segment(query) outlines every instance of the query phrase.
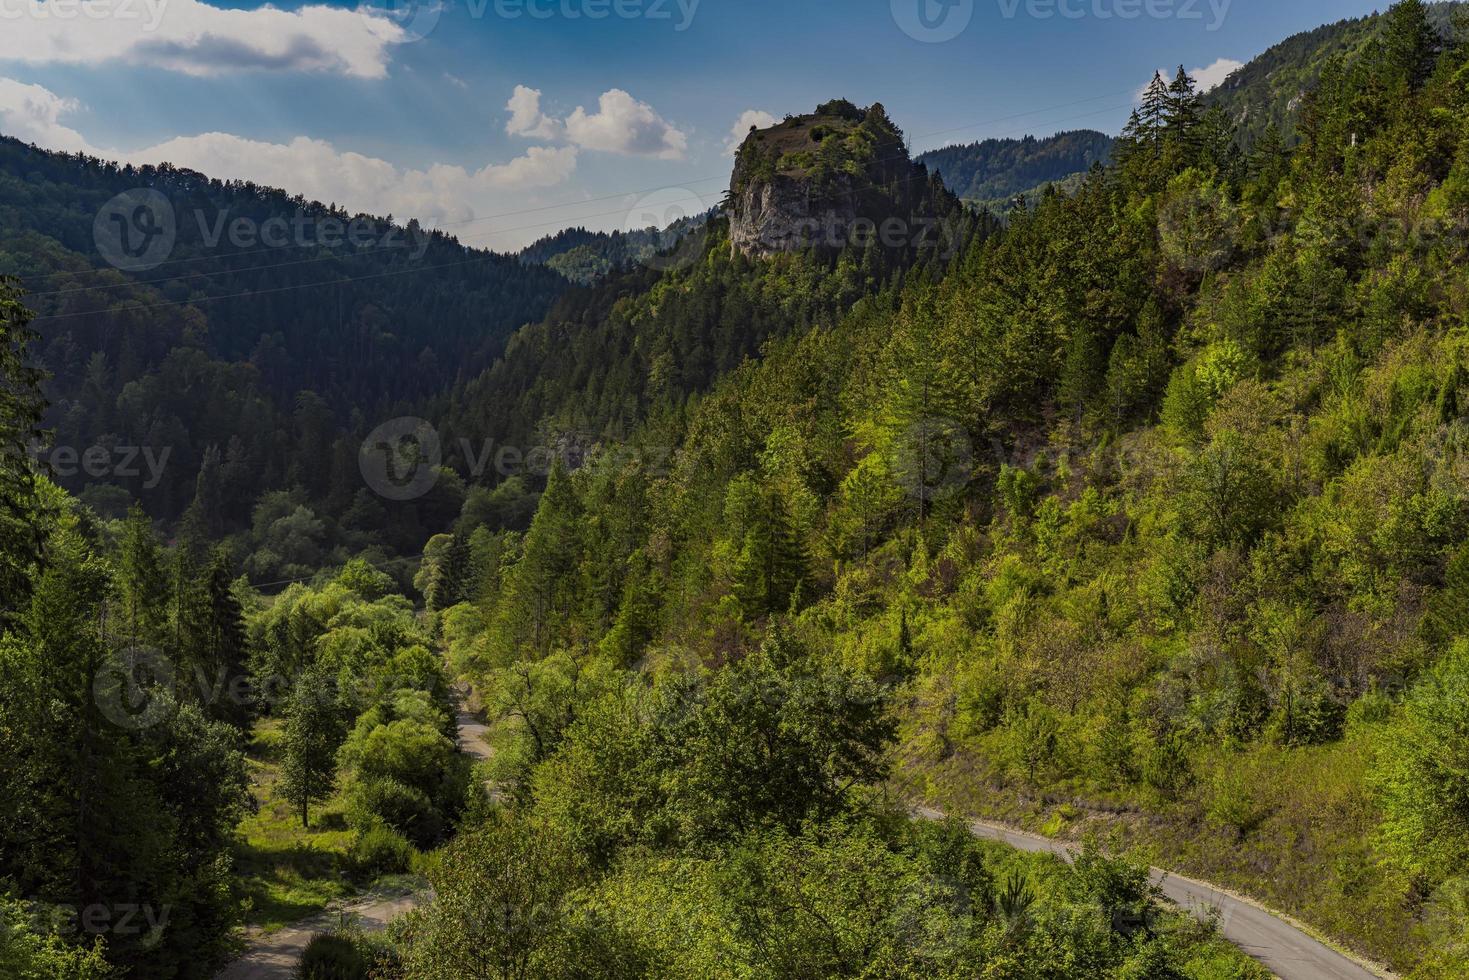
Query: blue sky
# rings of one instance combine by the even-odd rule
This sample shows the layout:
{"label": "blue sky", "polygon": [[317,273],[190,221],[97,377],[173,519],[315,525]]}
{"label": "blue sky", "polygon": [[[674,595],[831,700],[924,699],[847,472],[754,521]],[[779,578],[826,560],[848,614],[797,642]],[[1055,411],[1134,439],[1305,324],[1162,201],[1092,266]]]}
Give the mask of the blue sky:
{"label": "blue sky", "polygon": [[570,223],[606,228],[637,224],[635,216],[717,202],[729,171],[728,144],[736,124],[808,110],[829,97],[883,103],[918,151],[951,142],[1087,127],[1117,132],[1152,68],[1183,64],[1215,78],[1292,33],[1376,8],[1358,0],[503,0],[368,0],[368,4],[215,4],[195,0],[0,0],[0,131],[52,147],[150,163],[164,158],[222,177],[246,177],[361,209],[426,219],[473,243],[512,248]]}

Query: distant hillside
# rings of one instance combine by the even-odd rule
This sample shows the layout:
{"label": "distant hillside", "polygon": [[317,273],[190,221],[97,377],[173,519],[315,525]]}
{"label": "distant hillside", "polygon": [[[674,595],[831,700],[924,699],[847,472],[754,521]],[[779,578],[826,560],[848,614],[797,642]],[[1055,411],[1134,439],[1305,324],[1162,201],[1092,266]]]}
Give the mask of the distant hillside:
{"label": "distant hillside", "polygon": [[[1273,122],[1289,143],[1294,143],[1294,133],[1307,92],[1315,88],[1325,67],[1334,56],[1358,54],[1379,28],[1381,17],[1377,14],[1362,18],[1343,20],[1289,37],[1249,62],[1203,98],[1205,107],[1221,106],[1237,125],[1240,142],[1248,148]],[[1450,37],[1453,12],[1460,3],[1440,3],[1429,6],[1429,18],[1443,37]]]}
{"label": "distant hillside", "polygon": [[962,199],[971,202],[1008,201],[1018,195],[1032,194],[1043,185],[1087,170],[1095,163],[1109,161],[1114,139],[1092,129],[1060,133],[1048,138],[994,139],[963,145],[953,145],[921,154],[917,159],[941,176],[946,186]]}
{"label": "distant hillside", "polygon": [[589,230],[583,227],[568,228],[538,240],[521,251],[518,256],[524,263],[545,265],[575,283],[588,285],[605,278],[614,272],[645,261],[659,252],[671,248],[692,228],[701,226],[707,215],[681,218],[663,229],[653,228],[606,232]]}
{"label": "distant hillside", "polygon": [[[513,331],[542,317],[570,284],[551,269],[463,245],[449,236],[307,200],[249,182],[221,181],[176,166],[126,167],[87,157],[54,153],[0,136],[0,275],[18,276],[40,336],[33,353],[48,375],[50,445],[78,452],[93,446],[144,447],[170,456],[158,480],[124,467],[98,475],[67,466],[57,476],[91,502],[115,501],[120,488],[140,498],[152,517],[176,520],[195,499],[201,477],[220,488],[204,502],[201,522],[211,535],[246,527],[262,493],[288,488],[334,515],[346,511],[361,487],[357,452],[368,429],[493,364]],[[403,541],[415,545],[420,532],[416,515],[407,516]],[[320,536],[341,539],[330,526]]]}

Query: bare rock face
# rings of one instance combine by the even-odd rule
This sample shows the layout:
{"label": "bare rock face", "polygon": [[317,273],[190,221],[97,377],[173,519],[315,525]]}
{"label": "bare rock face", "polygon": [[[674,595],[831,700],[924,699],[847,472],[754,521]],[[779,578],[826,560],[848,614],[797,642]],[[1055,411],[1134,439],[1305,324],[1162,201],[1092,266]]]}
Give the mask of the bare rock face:
{"label": "bare rock face", "polygon": [[752,257],[812,248],[831,251],[871,242],[905,245],[919,234],[916,227],[928,216],[957,207],[957,203],[923,167],[911,162],[900,131],[891,123],[880,103],[864,110],[840,99],[819,107],[814,114],[790,118],[765,130],[752,130],[738,153],[729,195],[730,237],[734,251]]}

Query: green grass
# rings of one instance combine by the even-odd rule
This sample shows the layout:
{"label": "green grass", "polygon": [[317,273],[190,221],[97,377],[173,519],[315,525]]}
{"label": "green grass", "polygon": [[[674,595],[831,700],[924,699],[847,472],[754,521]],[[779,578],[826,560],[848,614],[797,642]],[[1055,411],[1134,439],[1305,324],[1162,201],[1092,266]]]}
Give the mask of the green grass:
{"label": "green grass", "polygon": [[244,925],[270,931],[324,910],[330,902],[355,894],[357,889],[351,880],[345,856],[356,834],[346,826],[339,798],[330,800],[312,810],[310,828],[303,828],[298,812],[279,794],[281,725],[276,719],[258,722],[252,732],[248,756],[252,792],[259,809],[241,821],[236,834],[235,863],[245,907]]}
{"label": "green grass", "polygon": [[1295,917],[1328,938],[1360,954],[1407,972],[1424,956],[1428,942],[1415,917],[1407,883],[1389,870],[1374,842],[1381,815],[1364,785],[1369,753],[1365,733],[1331,745],[1290,749],[1259,744],[1245,751],[1211,750],[1194,759],[1198,782],[1176,800],[1165,800],[1142,788],[1101,788],[1075,776],[1027,788],[1004,774],[981,754],[961,750],[945,761],[909,760],[900,777],[908,795],[928,797],[954,812],[1001,820],[1055,837],[1075,838],[1090,830],[1117,834],[1116,841],[1159,865],[1240,892]]}

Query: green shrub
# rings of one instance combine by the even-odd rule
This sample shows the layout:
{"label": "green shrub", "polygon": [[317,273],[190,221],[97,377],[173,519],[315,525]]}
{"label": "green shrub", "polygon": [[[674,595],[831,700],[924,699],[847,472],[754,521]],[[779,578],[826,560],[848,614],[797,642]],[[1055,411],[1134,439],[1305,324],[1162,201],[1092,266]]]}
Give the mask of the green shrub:
{"label": "green shrub", "polygon": [[405,873],[411,870],[417,852],[412,844],[401,834],[386,826],[375,826],[360,831],[349,852],[349,859],[356,873],[366,877]]}
{"label": "green shrub", "polygon": [[383,824],[402,834],[420,847],[432,846],[441,836],[443,827],[442,818],[428,797],[420,791],[390,778],[360,780],[354,784],[349,794],[346,811],[349,824],[360,830],[366,830]]}
{"label": "green shrub", "polygon": [[296,980],[368,980],[371,960],[350,936],[335,934],[321,934],[314,937],[303,952],[295,974]]}

